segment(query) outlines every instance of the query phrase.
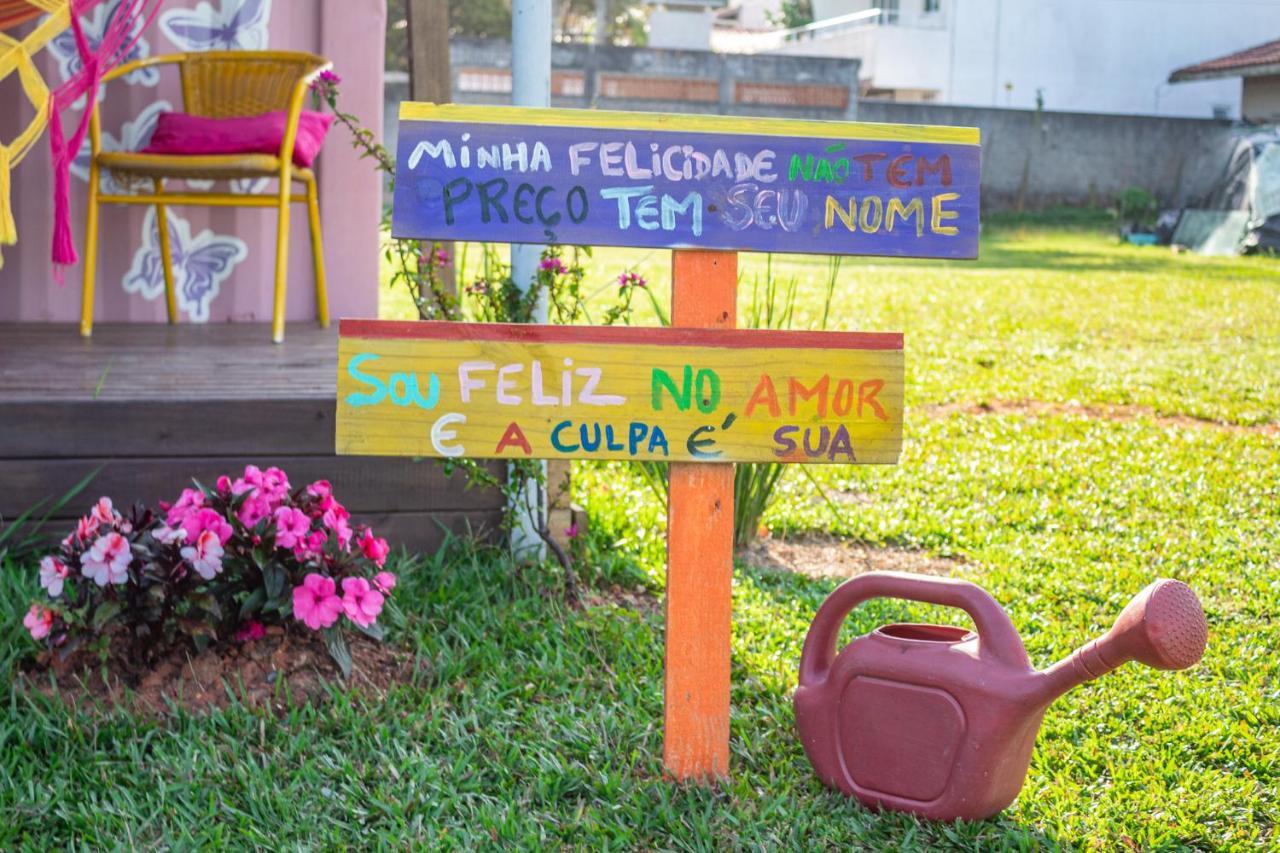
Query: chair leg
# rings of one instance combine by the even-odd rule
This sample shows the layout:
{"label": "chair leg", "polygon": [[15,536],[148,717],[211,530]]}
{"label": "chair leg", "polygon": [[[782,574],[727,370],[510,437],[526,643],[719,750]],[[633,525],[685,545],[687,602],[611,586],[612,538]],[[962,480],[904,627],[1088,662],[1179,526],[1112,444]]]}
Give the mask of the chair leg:
{"label": "chair leg", "polygon": [[94,308],[99,210],[98,198],[100,173],[96,162],[91,162],[89,173],[89,184],[85,242],[82,276],[82,305],[80,325],[80,335],[87,338],[92,335]]}
{"label": "chair leg", "polygon": [[278,201],[278,225],[272,327],[272,340],[276,343],[282,343],[284,338],[288,247],[289,237],[289,210],[291,190],[291,177],[287,169],[281,173]]}
{"label": "chair leg", "polygon": [[[155,205],[156,215],[156,220],[165,288],[166,304],[168,322],[172,325],[177,323],[178,317],[169,231],[168,230],[167,209],[165,205],[158,203]],[[153,182],[156,195],[161,195],[164,191],[163,179],[157,178]]]}
{"label": "chair leg", "polygon": [[318,325],[322,328],[327,328],[329,324],[329,314],[321,228],[319,214],[317,181],[314,175],[306,182],[308,214],[315,280],[315,294]]}

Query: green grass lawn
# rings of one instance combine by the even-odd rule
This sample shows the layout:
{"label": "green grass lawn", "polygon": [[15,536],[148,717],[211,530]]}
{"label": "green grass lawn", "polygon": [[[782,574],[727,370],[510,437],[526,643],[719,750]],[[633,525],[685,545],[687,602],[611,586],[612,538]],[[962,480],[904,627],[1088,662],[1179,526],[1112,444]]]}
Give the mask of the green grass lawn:
{"label": "green grass lawn", "polygon": [[[680,787],[661,781],[662,615],[606,604],[571,610],[561,604],[559,572],[546,566],[515,572],[499,555],[465,546],[404,562],[393,637],[418,656],[420,677],[374,702],[335,688],[332,701],[278,718],[242,709],[161,722],[69,712],[10,689],[0,729],[0,848],[256,844],[269,847],[536,846],[599,848],[1039,848],[1255,848],[1275,845],[1280,802],[1280,435],[1260,426],[1280,420],[1280,267],[1274,259],[1206,259],[1120,245],[1096,228],[988,223],[978,262],[845,260],[832,316],[833,329],[904,330],[907,344],[908,438],[898,467],[811,467],[837,516],[809,479],[790,470],[765,521],[776,536],[820,530],[962,558],[954,574],[979,582],[1008,607],[1035,663],[1045,666],[1105,629],[1131,595],[1157,575],[1184,579],[1200,593],[1210,621],[1210,645],[1202,665],[1185,673],[1160,673],[1133,665],[1068,695],[1049,709],[1020,800],[994,821],[946,826],[867,812],[817,783],[795,737],[789,701],[806,624],[835,582],[739,566],[734,593],[732,778],[717,788]],[[662,596],[663,520],[658,502],[631,470],[612,464],[576,468],[575,495],[592,516],[584,572],[588,585],[640,587]],[[10,566],[4,570],[0,666],[7,670],[32,647],[19,625],[36,577]],[[591,270],[602,300],[618,271],[637,267],[665,299],[666,255],[600,249]],[[849,636],[895,618],[955,620],[956,613],[877,601],[852,614]],[[1065,404],[1041,415],[938,413],[932,405],[1018,400]],[[797,278],[811,310],[826,274],[825,258],[775,258],[774,274]],[[765,259],[743,258],[743,309]],[[1081,407],[1101,403],[1135,407],[1119,418],[1088,417]],[[383,315],[404,316],[409,303],[389,292]]]}

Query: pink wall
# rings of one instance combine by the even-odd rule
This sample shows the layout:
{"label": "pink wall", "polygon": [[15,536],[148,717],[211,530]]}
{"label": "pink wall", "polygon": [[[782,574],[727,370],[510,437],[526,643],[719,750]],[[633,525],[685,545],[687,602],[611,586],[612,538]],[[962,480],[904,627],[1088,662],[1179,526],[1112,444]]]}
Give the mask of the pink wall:
{"label": "pink wall", "polygon": [[[140,49],[147,55],[229,47],[308,50],[328,57],[341,78],[341,105],[374,129],[382,128],[385,0],[166,0],[156,21],[144,34]],[[178,243],[174,247],[181,322],[270,321],[276,215],[270,209],[175,207],[169,211]],[[317,162],[331,316],[376,317],[381,183],[368,160],[358,160],[345,129],[334,126]],[[69,269],[64,286],[53,282],[49,260],[51,232],[50,174],[47,137],[42,139],[13,173],[13,205],[19,238],[17,246],[4,247],[0,281],[0,321],[71,322],[79,318],[81,267]],[[147,235],[148,207],[102,207],[95,321],[163,322],[165,314],[153,232]],[[143,146],[155,113],[167,102],[173,110],[182,110],[176,70],[168,67],[153,77],[109,83],[102,109],[104,136]],[[313,274],[304,205],[292,206],[287,319],[292,322],[315,318]],[[13,79],[0,83],[0,138],[9,140],[31,114]],[[82,255],[87,181],[83,169],[71,179],[73,228]],[[63,80],[58,44],[38,55],[39,68],[51,86]],[[63,115],[68,134],[81,113],[73,108]],[[88,35],[102,23],[97,10],[85,20]],[[203,34],[212,22],[222,40]],[[230,26],[217,27],[221,20],[237,21]],[[115,7],[111,0],[98,9]]]}

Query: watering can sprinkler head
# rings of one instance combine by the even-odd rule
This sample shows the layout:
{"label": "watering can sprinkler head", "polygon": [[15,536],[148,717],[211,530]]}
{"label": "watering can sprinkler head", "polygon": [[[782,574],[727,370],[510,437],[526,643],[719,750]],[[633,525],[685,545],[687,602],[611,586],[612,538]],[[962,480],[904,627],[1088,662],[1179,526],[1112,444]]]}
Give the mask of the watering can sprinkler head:
{"label": "watering can sprinkler head", "polygon": [[1113,626],[1105,635],[1082,646],[1065,659],[1046,670],[1045,695],[1051,699],[1080,684],[1098,677],[1132,660],[1156,669],[1175,670],[1188,668],[1200,660],[1207,645],[1207,624],[1201,604],[1194,592],[1183,582],[1160,578],[1135,595],[1118,616]]}

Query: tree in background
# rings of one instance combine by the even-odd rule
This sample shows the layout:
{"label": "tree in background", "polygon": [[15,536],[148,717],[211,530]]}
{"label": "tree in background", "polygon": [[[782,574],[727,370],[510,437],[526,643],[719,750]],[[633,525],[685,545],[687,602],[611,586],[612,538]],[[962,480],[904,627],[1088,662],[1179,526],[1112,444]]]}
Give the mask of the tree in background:
{"label": "tree in background", "polygon": [[[450,35],[480,38],[510,39],[512,21],[511,0],[449,0]],[[636,46],[643,46],[647,41],[648,8],[635,0],[606,0],[606,43]],[[589,41],[595,31],[596,0],[556,0],[554,7],[557,41]],[[406,5],[411,0],[388,0],[388,22],[386,46],[386,66],[388,70],[409,71]],[[809,0],[799,0],[807,9]]]}
{"label": "tree in background", "polygon": [[775,26],[788,29],[804,26],[814,22],[814,15],[811,0],[783,0],[777,12],[769,11],[765,13],[767,20]]}

